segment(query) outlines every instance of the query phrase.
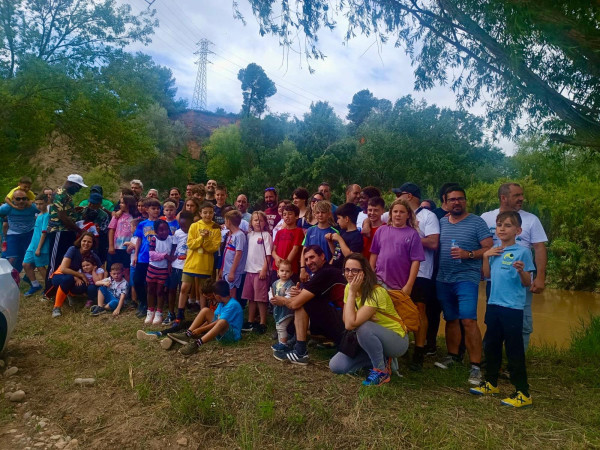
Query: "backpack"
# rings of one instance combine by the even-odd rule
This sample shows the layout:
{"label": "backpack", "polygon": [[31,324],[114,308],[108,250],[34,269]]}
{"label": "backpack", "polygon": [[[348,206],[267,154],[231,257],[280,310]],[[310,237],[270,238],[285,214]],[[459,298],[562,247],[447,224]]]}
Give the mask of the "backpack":
{"label": "backpack", "polygon": [[397,320],[405,330],[414,332],[418,331],[420,324],[420,319],[419,312],[417,307],[410,297],[401,290],[394,290],[388,289],[387,291],[394,305],[395,310],[400,317],[400,319],[397,318],[388,314],[382,313],[390,319]]}

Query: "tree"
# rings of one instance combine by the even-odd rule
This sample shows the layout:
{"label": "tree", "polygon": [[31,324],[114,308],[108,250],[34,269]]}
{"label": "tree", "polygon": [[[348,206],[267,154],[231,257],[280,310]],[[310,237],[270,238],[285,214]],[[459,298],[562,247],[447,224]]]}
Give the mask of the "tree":
{"label": "tree", "polygon": [[303,116],[303,121],[297,122],[297,135],[293,137],[299,152],[307,156],[311,162],[326,151],[328,147],[340,139],[344,136],[344,129],[342,121],[335,113],[334,109],[330,106],[328,102],[318,101],[315,103],[311,103],[310,111]]}
{"label": "tree", "polygon": [[238,73],[238,78],[241,82],[241,86],[243,95],[243,103],[242,107],[243,113],[247,118],[251,114],[259,116],[265,111],[267,98],[273,96],[277,91],[276,87],[274,82],[268,78],[262,67],[254,63],[250,63],[245,69],[241,69]]}
{"label": "tree", "polygon": [[115,0],[0,0],[0,74],[4,77],[12,77],[25,59],[34,58],[53,64],[62,64],[77,72],[82,67],[93,65],[103,60],[116,50],[134,42],[149,43],[153,28],[159,24],[154,18],[155,10],[144,10],[138,16],[131,14],[131,7],[127,3],[117,7]]}
{"label": "tree", "polygon": [[355,127],[360,126],[368,116],[373,108],[378,105],[378,99],[374,97],[372,93],[367,88],[354,94],[352,101],[348,106],[349,112],[346,118],[352,122]]}
{"label": "tree", "polygon": [[[530,117],[529,128],[540,128],[549,133],[553,139],[580,146],[600,147],[600,16],[598,3],[587,0],[427,0],[350,0],[342,2],[327,0],[300,0],[293,9],[286,0],[276,10],[272,0],[249,0],[260,25],[261,32],[278,35],[282,46],[305,42],[307,58],[324,57],[316,45],[320,28],[332,29],[337,25],[336,16],[344,16],[348,21],[347,40],[359,33],[375,37],[383,43],[392,38],[397,46],[403,46],[415,65],[415,89],[430,89],[436,84],[450,84],[460,104],[468,106],[483,100],[482,94],[492,95],[486,101],[488,123],[498,132],[508,136],[520,134],[519,120],[526,114]],[[296,35],[304,33],[305,41]]]}

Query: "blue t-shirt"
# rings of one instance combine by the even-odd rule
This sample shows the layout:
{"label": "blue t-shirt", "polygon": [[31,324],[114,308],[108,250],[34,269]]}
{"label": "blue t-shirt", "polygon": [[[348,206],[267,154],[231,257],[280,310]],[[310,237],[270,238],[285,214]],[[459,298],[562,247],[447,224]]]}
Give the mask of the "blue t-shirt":
{"label": "blue t-shirt", "polygon": [[327,262],[331,261],[332,253],[329,247],[328,241],[325,239],[325,235],[329,233],[339,233],[336,229],[332,227],[328,227],[324,229],[319,228],[318,225],[314,225],[307,230],[303,244],[304,247],[311,245],[317,245],[324,251]]}
{"label": "blue t-shirt", "polygon": [[232,265],[237,251],[242,251],[242,257],[236,269],[235,274],[240,275],[244,272],[246,263],[247,253],[247,239],[245,234],[240,229],[237,232],[233,233],[228,236],[223,256],[222,268],[224,277],[229,274]]}
{"label": "blue t-shirt", "polygon": [[134,234],[141,242],[140,249],[138,255],[138,263],[149,263],[149,247],[152,237],[156,235],[154,228],[154,221],[147,219],[139,223]]}
{"label": "blue t-shirt", "polygon": [[[27,251],[35,252],[41,239],[42,233],[45,233],[47,229],[49,220],[49,213],[39,213],[35,221],[34,232],[32,238]],[[48,254],[49,250],[49,243],[48,239],[46,239],[41,249],[41,254]]]}
{"label": "blue t-shirt", "polygon": [[13,207],[7,203],[4,203],[0,208],[0,215],[7,217],[9,228],[7,235],[12,235],[28,233],[33,230],[36,220],[36,214],[39,213],[38,209],[33,205],[21,210]]}
{"label": "blue t-shirt", "polygon": [[177,219],[175,219],[171,221],[167,221],[168,224],[170,228],[171,235],[174,235],[176,231],[180,228]]}
{"label": "blue t-shirt", "polygon": [[488,304],[492,304],[514,309],[523,310],[526,302],[526,294],[528,288],[522,285],[518,271],[511,265],[516,261],[524,261],[524,272],[532,272],[535,268],[532,258],[531,251],[525,247],[515,244],[504,249],[501,255],[489,258],[491,271],[491,289]]}
{"label": "blue t-shirt", "polygon": [[233,337],[235,341],[241,339],[241,330],[243,322],[243,311],[239,303],[234,298],[230,298],[227,304],[219,303],[214,313],[214,321],[222,319],[226,321],[229,325],[228,333],[232,333]]}
{"label": "blue t-shirt", "polygon": [[468,281],[479,284],[481,277],[481,259],[464,259],[456,260],[451,257],[451,246],[452,240],[456,240],[457,245],[462,249],[468,251],[475,251],[481,248],[480,241],[492,237],[488,227],[484,220],[475,214],[470,214],[459,222],[455,224],[450,223],[448,217],[443,217],[440,221],[439,266],[437,281],[449,283],[464,281]]}

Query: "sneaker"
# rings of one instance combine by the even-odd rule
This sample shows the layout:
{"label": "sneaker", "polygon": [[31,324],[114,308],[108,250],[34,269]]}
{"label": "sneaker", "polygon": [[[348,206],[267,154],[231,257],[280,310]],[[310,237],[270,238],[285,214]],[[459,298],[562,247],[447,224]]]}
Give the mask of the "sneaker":
{"label": "sneaker", "polygon": [[244,332],[252,332],[256,324],[253,322],[245,322],[242,326],[241,331]]}
{"label": "sneaker", "polygon": [[480,367],[472,365],[471,368],[468,380],[469,384],[473,385],[478,386],[481,384],[482,380],[482,375]]}
{"label": "sneaker", "polygon": [[290,350],[290,349],[286,343],[283,343],[279,342],[277,343],[272,345],[271,348],[273,351],[280,352],[286,352]]}
{"label": "sneaker", "polygon": [[388,372],[377,369],[372,369],[366,379],[361,383],[365,386],[379,386],[390,381],[390,376]]}
{"label": "sneaker", "polygon": [[437,361],[433,364],[437,367],[443,369],[447,369],[457,363],[456,359],[454,357],[450,356],[445,356],[441,361]]}
{"label": "sneaker", "polygon": [[50,298],[45,294],[44,293],[40,299],[41,302],[45,303],[50,302]]}
{"label": "sneaker", "polygon": [[291,350],[287,351],[274,351],[273,356],[280,361],[289,361],[293,364],[301,365],[305,366],[308,365],[309,357],[308,353],[303,355],[299,355],[295,350]]}
{"label": "sneaker", "polygon": [[199,348],[198,344],[195,340],[191,340],[179,350],[179,353],[186,357],[190,356],[198,352]]}
{"label": "sneaker", "polygon": [[95,309],[91,310],[91,315],[93,316],[97,316],[108,313],[106,312],[108,311],[104,308],[99,306],[96,306]]}
{"label": "sneaker", "polygon": [[147,314],[147,311],[145,310],[138,310],[136,313],[136,317],[140,319],[145,318]]}
{"label": "sneaker", "polygon": [[68,303],[69,307],[73,308],[75,304],[75,300],[72,296],[68,295],[67,298]]}
{"label": "sneaker", "polygon": [[160,341],[160,346],[165,350],[169,350],[172,346],[174,342],[171,338],[167,337],[161,340]]}
{"label": "sneaker", "polygon": [[42,287],[43,286],[39,285],[35,287],[33,286],[31,286],[29,290],[24,293],[24,296],[27,297],[34,295],[34,294],[42,289]]}
{"label": "sneaker", "polygon": [[163,326],[171,326],[175,321],[176,320],[175,315],[174,313],[169,312],[164,319],[162,323]]}
{"label": "sneaker", "polygon": [[160,336],[160,332],[152,331],[137,330],[137,331],[136,335],[138,340],[149,341],[157,341]]}
{"label": "sneaker", "polygon": [[145,319],[144,324],[148,324],[146,325],[152,324],[154,318],[155,312],[150,310],[148,310],[146,314],[146,318]]}
{"label": "sneaker", "polygon": [[187,345],[190,341],[192,338],[188,335],[186,331],[182,331],[184,332],[168,333],[167,335],[170,339],[183,345]]}
{"label": "sneaker", "polygon": [[501,404],[518,408],[523,407],[527,407],[532,405],[532,400],[531,396],[527,396],[519,391],[517,391],[509,397],[501,400]]}
{"label": "sneaker", "polygon": [[409,364],[409,370],[410,370],[414,372],[420,372],[423,370],[424,358],[424,352],[418,353],[415,351],[413,354],[412,360]]}
{"label": "sneaker", "polygon": [[437,347],[434,346],[428,347],[426,345],[425,350],[425,356],[435,356],[437,353]]}
{"label": "sneaker", "polygon": [[163,321],[163,317],[162,312],[158,312],[158,310],[154,315],[154,317],[152,323],[153,326],[161,325]]}
{"label": "sneaker", "polygon": [[85,303],[84,308],[87,309],[91,309],[94,305],[94,304],[92,300],[89,300]]}
{"label": "sneaker", "polygon": [[62,312],[60,307],[54,307],[52,311],[52,317],[55,318],[62,316]]}
{"label": "sneaker", "polygon": [[252,330],[255,333],[261,335],[265,333],[266,331],[266,325],[260,324],[254,324],[254,326]]}
{"label": "sneaker", "polygon": [[499,393],[500,391],[498,387],[494,387],[491,383],[486,381],[482,381],[479,385],[480,386],[470,388],[469,392],[472,394],[477,395],[494,395]]}

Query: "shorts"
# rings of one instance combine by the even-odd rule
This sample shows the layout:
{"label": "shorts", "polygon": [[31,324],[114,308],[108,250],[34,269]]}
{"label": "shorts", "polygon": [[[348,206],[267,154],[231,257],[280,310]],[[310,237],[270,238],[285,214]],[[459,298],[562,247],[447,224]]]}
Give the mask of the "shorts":
{"label": "shorts", "polygon": [[164,285],[166,282],[169,275],[168,272],[168,268],[161,268],[153,266],[149,264],[146,277],[146,283],[156,283],[159,285]]}
{"label": "shorts", "polygon": [[445,321],[450,321],[460,319],[468,319],[477,320],[478,284],[468,281],[464,281],[448,283],[437,281],[436,284],[437,297],[441,305],[444,315]]}
{"label": "shorts", "polygon": [[241,297],[246,300],[249,300],[259,302],[268,302],[269,284],[269,276],[262,280],[259,277],[259,273],[246,273],[246,278],[245,280]]}
{"label": "shorts", "polygon": [[413,286],[411,295],[411,299],[416,303],[430,304],[430,302],[437,301],[435,295],[435,284],[433,280],[427,278],[417,277]]}
{"label": "shorts", "polygon": [[230,325],[223,335],[220,335],[216,337],[217,341],[226,343],[231,342],[235,342],[239,340],[237,339],[236,338],[235,333],[231,327]]}
{"label": "shorts", "polygon": [[183,269],[172,268],[169,276],[165,284],[166,287],[170,289],[176,289],[181,286],[182,277]]}
{"label": "shorts", "polygon": [[225,282],[226,280],[231,290],[233,288],[237,288],[241,287],[242,283],[242,275],[244,274],[236,274],[233,282],[229,282],[228,278],[227,280],[228,274],[224,273],[222,278]]}
{"label": "shorts", "polygon": [[126,250],[120,249],[122,250],[115,250],[115,254],[107,253],[107,271],[110,271],[110,267],[115,263],[121,263],[124,269],[128,269],[130,266],[131,257]]}
{"label": "shorts", "polygon": [[34,251],[28,250],[25,255],[23,262],[29,264],[33,264],[37,267],[45,267],[49,265],[49,253],[41,253],[40,256],[36,256]]}
{"label": "shorts", "polygon": [[9,234],[5,236],[5,240],[7,245],[7,249],[4,254],[6,259],[13,258],[22,258],[25,256],[33,235],[33,230],[26,233],[16,234]]}
{"label": "shorts", "polygon": [[200,282],[200,287],[204,287],[211,283],[212,279],[210,275],[190,273],[191,272],[182,272],[182,277],[181,279],[182,283],[189,283],[193,284],[197,278]]}

